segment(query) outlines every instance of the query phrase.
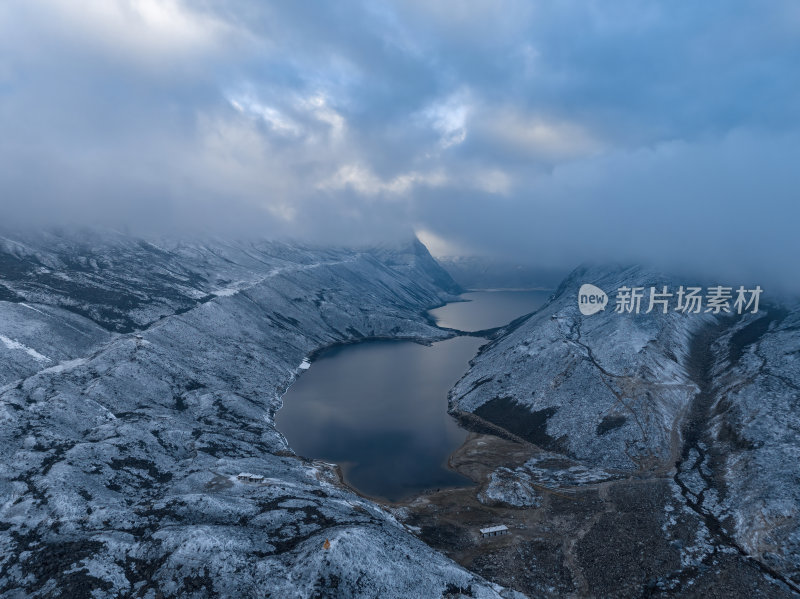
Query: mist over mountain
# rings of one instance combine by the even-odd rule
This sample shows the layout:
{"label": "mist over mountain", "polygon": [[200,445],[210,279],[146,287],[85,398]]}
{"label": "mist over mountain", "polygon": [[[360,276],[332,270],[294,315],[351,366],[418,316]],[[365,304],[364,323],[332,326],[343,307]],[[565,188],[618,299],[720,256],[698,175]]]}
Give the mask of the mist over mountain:
{"label": "mist over mountain", "polygon": [[0,12],[0,185],[4,222],[40,225],[91,223],[143,233],[196,232],[263,236],[333,244],[408,238],[413,231],[427,230],[463,250],[452,255],[491,255],[566,271],[585,261],[653,264],[671,271],[690,270],[721,281],[744,279],[797,293],[798,207],[793,195],[800,182],[794,159],[800,148],[798,7],[790,0],[764,4],[750,0],[681,7],[660,3],[606,2],[601,6],[504,0],[500,2],[344,2],[307,10],[286,3],[93,0],[79,8],[61,0],[9,0]]}
{"label": "mist over mountain", "polygon": [[538,267],[497,258],[473,256],[440,256],[436,259],[448,273],[463,287],[469,289],[555,289],[567,273],[555,268]]}
{"label": "mist over mountain", "polygon": [[[344,0],[304,3],[275,0],[3,0],[0,4],[0,599],[69,597],[521,599],[525,597],[800,597],[800,201],[800,4],[795,0],[545,2],[541,0]],[[667,295],[696,286],[705,291],[703,309],[616,310],[620,290]],[[326,359],[311,377],[291,431],[317,440],[303,456],[274,421],[290,384]],[[708,304],[741,287],[760,298],[760,311]]]}

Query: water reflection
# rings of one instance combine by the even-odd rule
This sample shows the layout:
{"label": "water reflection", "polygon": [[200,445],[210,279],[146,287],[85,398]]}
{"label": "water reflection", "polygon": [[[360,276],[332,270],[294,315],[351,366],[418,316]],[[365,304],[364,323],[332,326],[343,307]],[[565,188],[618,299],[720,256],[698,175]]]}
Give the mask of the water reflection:
{"label": "water reflection", "polygon": [[539,308],[553,294],[551,290],[544,291],[482,291],[465,293],[460,297],[470,301],[450,303],[445,306],[429,311],[439,326],[466,331],[477,331],[505,325],[520,316],[531,312]]}
{"label": "water reflection", "polygon": [[[469,362],[485,339],[470,337],[459,337],[425,346],[409,342],[374,341],[334,348],[321,355],[288,390],[284,397],[284,406],[276,415],[276,425],[299,455],[339,463],[348,483],[364,494],[394,501],[431,489],[468,485],[471,481],[446,468],[447,459],[464,441],[466,434],[447,413],[447,392],[466,370]],[[467,303],[453,303],[432,312],[442,326],[471,331],[500,326],[539,307],[549,297],[550,292],[499,292],[467,293],[464,297],[473,300]]]}
{"label": "water reflection", "polygon": [[485,339],[460,337],[426,346],[405,342],[376,341],[336,348],[324,353],[290,388],[284,398],[284,407],[277,413],[276,424],[294,450],[301,455],[332,461],[342,466],[347,482],[367,495],[397,500],[424,490],[469,484],[468,480],[445,467],[448,456],[463,443],[466,434],[447,413],[447,392],[465,370],[468,362]]}

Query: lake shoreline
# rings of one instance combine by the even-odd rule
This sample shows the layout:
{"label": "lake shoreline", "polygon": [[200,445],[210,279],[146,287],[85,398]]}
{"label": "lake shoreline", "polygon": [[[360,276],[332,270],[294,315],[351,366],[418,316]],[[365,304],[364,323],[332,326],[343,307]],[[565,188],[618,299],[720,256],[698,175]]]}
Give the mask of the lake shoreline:
{"label": "lake shoreline", "polygon": [[[545,298],[538,292],[503,292],[469,293],[426,312],[427,319],[437,327],[429,336],[366,336],[318,348],[306,356],[294,379],[281,396],[282,407],[275,414],[275,425],[295,454],[314,461],[336,464],[337,477],[342,485],[363,497],[385,505],[395,505],[446,489],[471,487],[471,480],[450,465],[453,455],[461,449],[468,436],[477,429],[487,432],[484,428],[448,412],[449,390],[467,370],[471,361],[495,335],[527,317]],[[471,304],[466,314],[467,330],[444,326],[451,310],[459,310],[466,304]]]}

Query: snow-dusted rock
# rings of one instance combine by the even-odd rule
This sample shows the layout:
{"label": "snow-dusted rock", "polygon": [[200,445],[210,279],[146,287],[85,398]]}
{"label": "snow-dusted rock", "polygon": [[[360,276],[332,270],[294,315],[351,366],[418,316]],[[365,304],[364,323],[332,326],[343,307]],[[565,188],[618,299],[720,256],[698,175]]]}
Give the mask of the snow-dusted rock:
{"label": "snow-dusted rock", "polygon": [[[481,498],[513,505],[527,488],[577,486],[624,478],[667,479],[684,512],[697,517],[696,542],[683,548],[683,568],[697,568],[714,562],[714,555],[745,555],[771,580],[778,579],[794,592],[800,589],[800,353],[800,307],[795,303],[783,308],[767,302],[758,314],[726,315],[663,313],[615,314],[613,293],[621,286],[677,289],[678,283],[667,276],[637,268],[578,268],[565,280],[548,303],[536,313],[504,331],[473,360],[469,371],[451,391],[450,412],[477,416],[539,446],[581,464],[564,469],[556,459],[545,465],[537,457],[517,469],[498,468]],[[603,311],[586,317],[579,312],[576,296],[582,283],[592,283],[609,293],[610,305]]]}
{"label": "snow-dusted rock", "polygon": [[[272,422],[282,394],[312,351],[334,343],[373,336],[435,340],[448,335],[427,322],[424,309],[443,303],[456,288],[420,245],[369,251],[319,249],[272,243],[195,242],[169,245],[115,234],[40,234],[2,240],[0,247],[0,334],[10,342],[0,344],[0,591],[3,597],[164,596],[199,597],[439,597],[448,596],[499,597],[501,590],[461,568],[410,535],[388,513],[337,485],[328,466],[295,458]],[[256,484],[237,479],[242,471],[265,477]]]}
{"label": "snow-dusted rock", "polygon": [[745,550],[781,572],[787,572],[800,584],[800,306],[788,310],[777,309],[739,321],[717,341],[715,348],[712,434],[715,438],[724,484],[722,504],[714,510],[731,526],[737,540]]}
{"label": "snow-dusted rock", "polygon": [[[630,470],[665,465],[670,459],[671,438],[682,414],[698,389],[684,367],[692,334],[710,319],[706,315],[652,312],[646,315],[647,301],[643,301],[641,314],[615,314],[612,295],[621,285],[645,287],[677,286],[667,276],[637,268],[602,269],[581,267],[566,278],[549,302],[533,315],[483,349],[451,393],[451,412],[471,412],[547,449],[557,451],[598,466]],[[583,283],[592,283],[607,292],[611,299],[607,310],[585,317],[578,310],[578,290]]]}

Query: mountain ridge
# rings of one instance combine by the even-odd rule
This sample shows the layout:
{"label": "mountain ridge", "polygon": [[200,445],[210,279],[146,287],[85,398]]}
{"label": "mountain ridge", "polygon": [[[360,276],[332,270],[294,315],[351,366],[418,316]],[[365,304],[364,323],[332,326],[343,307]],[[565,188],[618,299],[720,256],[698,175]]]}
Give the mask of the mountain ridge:
{"label": "mountain ridge", "polygon": [[[474,597],[515,596],[458,566],[411,535],[389,513],[340,486],[332,466],[295,457],[271,419],[305,356],[325,345],[377,335],[429,341],[453,335],[432,326],[422,312],[453,297],[434,280],[445,281],[413,244],[393,255],[394,268],[380,252],[303,248],[282,244],[183,244],[169,251],[130,239],[92,240],[90,254],[80,254],[85,239],[44,235],[25,238],[26,255],[9,258],[18,268],[4,274],[3,283],[24,301],[0,303],[0,322],[14,344],[0,344],[5,369],[0,394],[0,546],[0,592],[36,597],[63,596],[254,596],[445,596],[454,589],[469,589]],[[241,471],[261,474],[265,482],[254,484],[236,478]]]}

